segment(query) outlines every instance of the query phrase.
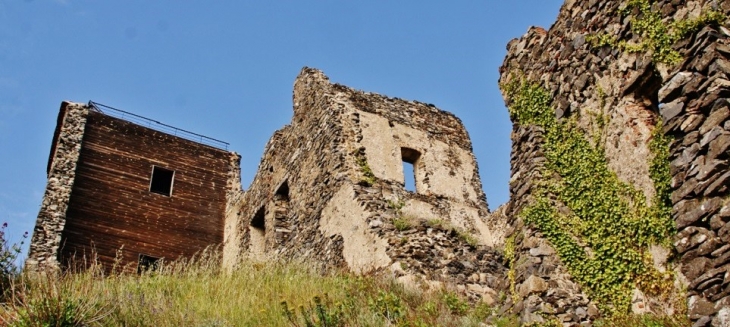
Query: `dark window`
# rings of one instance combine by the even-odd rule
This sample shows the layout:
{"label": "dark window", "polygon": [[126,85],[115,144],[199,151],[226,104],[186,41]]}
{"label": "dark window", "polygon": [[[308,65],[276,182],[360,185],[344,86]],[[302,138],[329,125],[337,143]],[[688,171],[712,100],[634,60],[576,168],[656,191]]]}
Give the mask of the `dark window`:
{"label": "dark window", "polygon": [[251,221],[250,225],[261,232],[265,232],[265,208],[263,205],[257,212]]}
{"label": "dark window", "polygon": [[265,206],[262,206],[256,213],[251,221],[250,226],[250,240],[249,249],[253,254],[258,255],[263,255],[266,250],[266,246],[265,215],[266,211]]}
{"label": "dark window", "polygon": [[141,274],[145,272],[158,270],[160,263],[160,258],[150,256],[143,254],[139,254],[138,269],[138,274]]}
{"label": "dark window", "polygon": [[420,157],[420,153],[416,150],[409,148],[401,148],[401,152],[403,165],[404,181],[404,186],[407,191],[413,192],[417,192],[416,183],[416,164]]}
{"label": "dark window", "polygon": [[284,181],[278,189],[275,194],[276,195],[281,199],[287,201],[289,201],[289,192],[288,181]]}
{"label": "dark window", "polygon": [[158,193],[167,196],[171,196],[172,187],[174,175],[174,171],[161,168],[153,165],[153,168],[150,185],[150,192]]}

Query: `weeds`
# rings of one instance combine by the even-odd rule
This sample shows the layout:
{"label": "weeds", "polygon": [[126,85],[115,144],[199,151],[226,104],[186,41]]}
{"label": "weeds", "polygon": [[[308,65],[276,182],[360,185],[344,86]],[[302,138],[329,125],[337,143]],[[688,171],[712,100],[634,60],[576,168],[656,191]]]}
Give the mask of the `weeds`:
{"label": "weeds", "polygon": [[335,273],[324,275],[305,264],[262,263],[242,262],[239,269],[229,273],[220,271],[220,254],[210,250],[188,260],[162,263],[156,271],[137,275],[133,269],[121,268],[108,275],[92,262],[91,269],[74,273],[58,274],[28,274],[18,277],[10,287],[11,293],[8,301],[0,306],[0,325],[20,327],[33,326],[276,326],[311,327],[368,326],[477,326],[486,319],[486,308],[472,309],[459,294],[408,290],[389,277],[373,276],[357,276],[347,273]]}
{"label": "weeds", "polygon": [[22,279],[19,289],[26,293],[16,297],[12,304],[15,309],[11,316],[0,315],[0,321],[7,325],[20,327],[51,326],[102,326],[101,322],[108,313],[108,306],[96,301],[93,294],[89,288],[89,284],[81,283],[72,283],[68,280],[63,280],[67,283],[57,283],[64,278],[48,275],[39,275]]}
{"label": "weeds", "polygon": [[295,310],[289,308],[286,301],[281,302],[283,312],[290,324],[295,327],[334,327],[345,326],[344,321],[344,305],[340,303],[334,304],[325,292],[323,298],[316,295],[313,299],[313,303],[306,306],[299,306],[299,316]]}
{"label": "weeds", "polygon": [[7,238],[5,231],[9,224],[5,223],[4,222],[0,228],[0,300],[4,299],[11,282],[16,278],[20,271],[20,267],[15,263],[21,253],[21,249],[25,239],[29,236],[27,232],[23,233],[22,240],[18,243],[10,243]]}
{"label": "weeds", "polygon": [[401,217],[397,217],[393,218],[392,222],[393,222],[395,228],[399,231],[404,231],[409,229],[413,227],[413,218],[409,216],[399,216]]}
{"label": "weeds", "polygon": [[595,322],[594,326],[599,327],[616,327],[625,326],[648,327],[671,327],[690,326],[691,322],[686,315],[664,316],[659,316],[647,314],[640,315],[621,314],[623,315],[615,315],[611,317],[598,320]]}

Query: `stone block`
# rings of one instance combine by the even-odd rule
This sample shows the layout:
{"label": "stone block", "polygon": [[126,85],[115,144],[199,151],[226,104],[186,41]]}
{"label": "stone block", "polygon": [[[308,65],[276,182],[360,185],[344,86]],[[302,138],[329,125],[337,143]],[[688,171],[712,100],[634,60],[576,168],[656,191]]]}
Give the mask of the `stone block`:
{"label": "stone block", "polygon": [[530,294],[536,293],[538,294],[543,292],[548,289],[548,283],[543,279],[535,275],[531,275],[520,285],[519,292],[520,296],[524,298],[525,297]]}

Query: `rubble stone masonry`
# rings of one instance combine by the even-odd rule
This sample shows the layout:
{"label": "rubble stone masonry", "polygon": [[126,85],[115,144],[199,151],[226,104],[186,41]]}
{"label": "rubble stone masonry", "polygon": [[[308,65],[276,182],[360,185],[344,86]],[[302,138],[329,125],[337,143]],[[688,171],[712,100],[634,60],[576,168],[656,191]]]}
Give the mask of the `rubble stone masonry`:
{"label": "rubble stone masonry", "polygon": [[[48,183],[31,244],[27,267],[43,269],[59,267],[59,258],[72,255],[74,249],[63,249],[64,240],[80,249],[92,236],[104,243],[102,256],[111,261],[114,249],[123,243],[136,250],[124,260],[133,261],[140,254],[169,258],[190,255],[210,244],[223,244],[223,267],[229,269],[258,260],[305,260],[325,270],[344,269],[360,274],[377,271],[390,273],[407,286],[426,288],[450,287],[497,308],[496,315],[517,314],[523,324],[557,320],[566,326],[590,325],[612,308],[597,301],[588,284],[582,286],[548,232],[524,220],[526,210],[542,199],[554,207],[556,228],[583,228],[574,209],[544,185],[560,185],[565,177],[552,170],[546,145],[550,127],[518,120],[513,112],[510,202],[490,213],[469,136],[459,118],[430,104],[377,95],[332,83],[320,70],[304,67],[294,82],[292,122],[274,133],[266,145],[256,175],[247,190],[241,190],[238,154],[199,145],[93,112],[83,105],[63,102],[48,166]],[[636,313],[687,314],[695,326],[729,326],[730,322],[730,70],[730,1],[705,0],[567,0],[550,30],[532,26],[523,37],[509,42],[500,78],[508,107],[516,105],[506,86],[517,80],[529,81],[548,94],[549,121],[567,122],[587,147],[595,149],[623,196],[639,194],[619,204],[639,208],[666,208],[664,217],[674,223],[670,235],[640,249],[639,260],[669,292],[651,294],[638,284],[616,289],[629,292],[626,309]],[[175,192],[171,198],[149,193],[149,171],[154,164],[176,171]],[[568,234],[582,256],[595,261],[594,251],[574,234]],[[646,40],[646,28],[668,28],[650,37],[661,38],[681,28],[676,38]],[[118,205],[117,211],[101,209],[94,201],[98,196]],[[667,138],[668,158],[661,157],[653,142]],[[665,168],[668,192],[662,193],[656,170]],[[414,189],[406,190],[406,168],[413,165]],[[115,189],[122,184],[124,196],[97,190],[98,186]],[[655,213],[641,211],[638,221]],[[162,143],[165,153],[153,150]]]}
{"label": "rubble stone masonry", "polygon": [[58,127],[55,134],[47,171],[48,179],[44,197],[37,220],[43,223],[37,223],[32,236],[26,267],[32,269],[59,269],[59,264],[57,256],[61,243],[61,233],[65,227],[67,210],[75,177],[76,168],[81,148],[88,111],[83,105],[63,101],[58,118]]}
{"label": "rubble stone masonry", "polygon": [[[695,326],[730,326],[730,217],[728,160],[730,156],[730,31],[726,22],[702,24],[670,46],[679,56],[674,62],[663,62],[655,51],[628,51],[618,41],[641,42],[643,37],[632,24],[649,15],[634,7],[625,12],[628,1],[569,0],[564,3],[556,23],[548,30],[533,26],[524,36],[509,43],[507,56],[501,69],[500,82],[505,83],[517,76],[536,82],[549,91],[556,118],[574,119],[590,139],[591,119],[601,115],[606,118],[605,134],[601,138],[609,168],[622,180],[641,190],[649,200],[654,194],[649,168],[651,131],[659,121],[663,121],[663,133],[670,137],[671,207],[677,233],[671,240],[675,249],[651,253],[661,266],[675,269],[677,295],[685,288],[689,315]],[[525,236],[518,238],[517,248],[522,265],[517,268],[517,282],[523,286],[536,277],[551,285],[546,292],[539,292],[523,300],[527,312],[545,312],[546,308],[560,308],[557,315],[564,323],[573,324],[589,321],[596,312],[587,297],[565,272],[561,262],[549,247],[543,235],[532,226],[524,226],[519,214],[535,197],[535,182],[552,176],[540,176],[546,159],[542,150],[545,132],[538,127],[515,124],[513,132],[511,199],[505,210],[511,226]],[[730,1],[665,1],[648,1],[652,13],[659,16],[663,24],[695,20],[710,13],[730,15]],[[645,297],[635,292],[631,303],[635,313],[652,312],[659,313],[673,305]],[[609,42],[601,42],[596,36],[610,36]]]}
{"label": "rubble stone masonry", "polygon": [[[257,173],[250,187],[242,197],[239,214],[231,218],[240,220],[228,225],[232,236],[225,242],[224,261],[231,268],[243,257],[298,259],[321,263],[323,269],[346,268],[357,273],[389,269],[404,282],[414,285],[454,285],[474,297],[496,301],[497,290],[506,287],[501,255],[489,246],[502,242],[499,233],[492,233],[486,218],[488,211],[469,137],[458,118],[429,104],[403,100],[355,90],[330,82],[322,72],[304,67],[294,85],[294,112],[291,124],[276,132],[267,144]],[[405,191],[403,161],[414,165],[415,191]]]}

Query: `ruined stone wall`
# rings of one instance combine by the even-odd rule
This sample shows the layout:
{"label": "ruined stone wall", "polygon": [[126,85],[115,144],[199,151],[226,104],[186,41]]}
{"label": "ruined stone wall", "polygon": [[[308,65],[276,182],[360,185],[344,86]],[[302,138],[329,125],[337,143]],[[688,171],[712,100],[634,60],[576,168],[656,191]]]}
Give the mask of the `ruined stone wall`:
{"label": "ruined stone wall", "polygon": [[[390,269],[405,283],[420,281],[431,285],[445,283],[459,288],[475,298],[482,298],[491,303],[496,300],[498,290],[505,287],[500,255],[488,247],[502,241],[484,218],[488,211],[469,137],[458,118],[431,105],[380,96],[342,88],[342,97],[348,100],[345,105],[351,118],[346,120],[345,129],[351,137],[347,139],[351,153],[362,153],[368,168],[372,170],[374,183],[358,183],[352,187],[357,201],[365,210],[365,222],[358,228],[366,228],[372,234],[377,235],[378,249],[385,248],[385,254],[391,261]],[[402,162],[407,159],[409,150],[415,150],[420,154],[414,165],[415,192],[405,191]],[[363,247],[353,238],[344,237],[344,249]]]}
{"label": "ruined stone wall", "polygon": [[226,205],[224,211],[223,242],[220,244],[222,253],[222,266],[230,268],[234,266],[236,262],[240,260],[239,256],[241,252],[240,248],[241,236],[237,228],[237,224],[240,218],[241,207],[241,203],[244,193],[242,189],[240,175],[240,164],[241,156],[235,153],[231,153],[229,166],[228,179],[226,187],[227,191],[226,196]]}
{"label": "ruined stone wall", "polygon": [[[664,131],[675,139],[671,147],[671,160],[673,217],[676,222],[678,233],[674,239],[674,245],[680,257],[681,271],[687,283],[687,292],[690,318],[694,320],[696,325],[730,326],[730,200],[728,161],[730,157],[730,37],[727,23],[723,28],[705,28],[690,42],[683,46],[687,59],[662,78],[662,86],[658,93],[661,115],[666,121]],[[722,9],[726,14],[730,14],[730,3],[724,2]]]}
{"label": "ruined stone wall", "polygon": [[[308,259],[335,267],[342,266],[341,247],[342,237],[323,238],[317,229],[317,223],[326,204],[347,177],[345,165],[346,150],[342,145],[343,134],[341,124],[343,109],[333,104],[334,96],[326,76],[315,70],[304,69],[297,79],[294,88],[294,116],[291,124],[276,132],[266,145],[260,165],[252,183],[243,196],[241,202],[239,220],[236,224],[236,231],[240,234],[239,243],[226,243],[226,249],[237,248],[241,250],[225,250],[229,258],[239,252],[239,258],[250,256],[262,258],[273,257]],[[226,259],[229,264],[237,264],[234,259]]]}
{"label": "ruined stone wall", "polygon": [[77,164],[81,148],[88,110],[84,105],[67,102],[63,102],[60,109],[58,123],[50,153],[47,173],[48,177],[47,185],[31,241],[26,267],[31,270],[40,269],[59,269],[58,253],[61,243],[61,235],[66,223],[66,214],[75,178]]}
{"label": "ruined stone wall", "polygon": [[[508,43],[508,54],[500,71],[503,86],[518,78],[537,83],[548,91],[555,117],[559,119],[572,119],[593,145],[604,148],[607,165],[620,180],[640,190],[651,206],[656,190],[651,174],[651,160],[657,155],[651,150],[652,130],[663,120],[662,132],[672,138],[669,148],[672,216],[678,233],[670,238],[674,246],[670,251],[657,248],[651,252],[657,270],[675,269],[676,294],[686,296],[690,316],[695,326],[721,326],[729,324],[730,266],[728,252],[728,177],[728,95],[730,67],[728,45],[730,34],[727,23],[699,23],[668,47],[651,46],[632,52],[625,44],[639,44],[648,38],[636,26],[645,22],[651,28],[669,26],[666,34],[678,28],[675,22],[690,22],[711,12],[730,14],[730,4],[726,1],[654,1],[649,3],[651,15],[636,6],[625,10],[628,1],[591,1],[569,0],[562,7],[557,21],[548,31],[534,26],[524,36]],[[598,310],[569,274],[544,235],[532,225],[525,226],[520,213],[537,198],[537,184],[555,176],[543,176],[547,159],[544,153],[545,131],[539,127],[515,122],[512,135],[512,176],[510,182],[511,199],[506,208],[507,218],[515,228],[516,261],[517,289],[530,289],[529,285],[538,279],[551,286],[534,292],[522,292],[518,306],[525,321],[541,320],[532,314],[554,310],[563,322],[573,324],[596,319]],[[636,313],[670,314],[682,311],[681,307],[649,296],[635,289],[631,299],[631,310]],[[677,59],[669,60],[661,55],[677,53]],[[507,106],[516,105],[504,91]],[[661,18],[656,21],[646,19],[655,14]]]}
{"label": "ruined stone wall", "polygon": [[[240,221],[236,230],[241,234],[239,247],[244,256],[264,258],[305,259],[319,264],[325,269],[343,267],[358,274],[379,270],[390,271],[406,284],[439,287],[447,284],[473,296],[496,303],[498,290],[506,287],[501,255],[487,246],[500,241],[499,233],[493,233],[484,217],[488,212],[468,134],[457,118],[430,105],[367,93],[330,83],[326,76],[314,69],[304,68],[294,84],[294,115],[291,124],[276,132],[267,145],[258,172],[242,199]],[[413,161],[416,186],[414,193],[404,190],[403,160]]]}

